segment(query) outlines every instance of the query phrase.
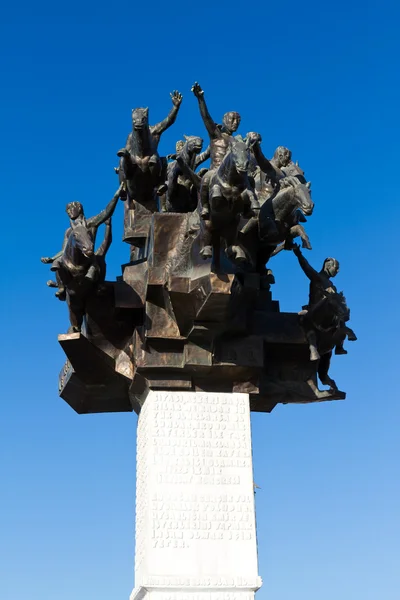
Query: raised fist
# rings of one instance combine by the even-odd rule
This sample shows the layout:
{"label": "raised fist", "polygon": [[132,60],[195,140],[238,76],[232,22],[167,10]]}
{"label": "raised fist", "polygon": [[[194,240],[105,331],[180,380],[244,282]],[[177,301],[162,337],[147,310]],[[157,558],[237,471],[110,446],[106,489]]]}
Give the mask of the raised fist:
{"label": "raised fist", "polygon": [[255,132],[249,132],[247,135],[247,143],[248,147],[252,147],[257,143],[261,143],[262,139],[260,134]]}
{"label": "raised fist", "polygon": [[191,90],[197,98],[200,98],[202,95],[203,97],[204,92],[198,82],[195,82],[191,89]]}

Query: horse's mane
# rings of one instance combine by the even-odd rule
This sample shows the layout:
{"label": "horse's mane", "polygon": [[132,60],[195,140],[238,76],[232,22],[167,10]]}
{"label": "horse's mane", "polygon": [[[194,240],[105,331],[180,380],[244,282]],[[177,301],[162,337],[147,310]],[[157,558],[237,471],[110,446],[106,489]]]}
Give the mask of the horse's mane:
{"label": "horse's mane", "polygon": [[302,183],[297,177],[293,176],[291,178],[287,177],[280,180],[279,185],[281,189],[286,189],[289,187],[296,187],[302,184]]}

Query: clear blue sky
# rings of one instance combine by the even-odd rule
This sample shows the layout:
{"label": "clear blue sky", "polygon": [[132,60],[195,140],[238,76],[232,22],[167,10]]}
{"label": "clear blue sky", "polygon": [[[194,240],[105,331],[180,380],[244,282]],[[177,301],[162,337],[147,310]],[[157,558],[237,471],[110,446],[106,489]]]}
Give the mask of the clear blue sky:
{"label": "clear blue sky", "polygon": [[[118,186],[112,167],[129,131],[131,107],[149,105],[153,124],[165,116],[170,108],[169,92],[178,88],[185,96],[177,122],[163,137],[160,151],[168,154],[183,133],[206,136],[190,86],[196,79],[202,84],[214,119],[231,109],[243,114],[240,132],[261,131],[265,153],[270,156],[278,144],[288,145],[312,182],[315,210],[306,227],[315,249],[307,256],[317,268],[326,256],[336,256],[342,264],[336,283],[346,294],[359,342],[347,345],[349,356],[333,358],[332,375],[348,394],[347,401],[306,406],[278,406],[271,415],[252,415],[255,480],[261,488],[256,495],[259,548],[259,571],[265,582],[257,600],[398,600],[400,596],[399,373],[398,165],[399,109],[399,6],[393,1],[284,2],[153,2],[141,4],[129,2],[9,3],[2,10],[0,30],[1,62],[0,152],[2,332],[0,435],[0,596],[2,600],[127,600],[133,585],[135,459],[135,414],[77,416],[57,395],[57,376],[64,359],[56,337],[67,328],[66,308],[45,285],[49,272],[39,259],[58,250],[67,224],[64,205],[75,198],[83,202],[88,216],[103,208]],[[275,294],[283,310],[297,311],[307,299],[308,284],[293,255],[286,253],[274,258]],[[128,257],[128,247],[121,242],[122,204],[114,220],[116,233],[109,255],[109,278],[115,277]]]}

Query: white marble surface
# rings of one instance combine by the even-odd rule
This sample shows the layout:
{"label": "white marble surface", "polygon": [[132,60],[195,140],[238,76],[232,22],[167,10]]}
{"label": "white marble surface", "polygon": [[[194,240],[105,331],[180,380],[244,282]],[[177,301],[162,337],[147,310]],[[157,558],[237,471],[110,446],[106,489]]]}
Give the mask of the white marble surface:
{"label": "white marble surface", "polygon": [[152,391],[149,395],[139,416],[137,442],[137,473],[135,586],[130,599],[152,598],[160,600],[253,600],[255,591],[262,585],[258,574],[251,445],[249,401],[247,394],[235,394],[192,392],[164,392]]}

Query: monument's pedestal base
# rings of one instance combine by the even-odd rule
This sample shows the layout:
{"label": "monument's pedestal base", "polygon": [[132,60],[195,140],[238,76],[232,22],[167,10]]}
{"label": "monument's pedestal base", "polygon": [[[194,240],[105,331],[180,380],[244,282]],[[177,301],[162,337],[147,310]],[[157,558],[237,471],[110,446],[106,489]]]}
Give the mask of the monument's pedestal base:
{"label": "monument's pedestal base", "polygon": [[219,589],[206,589],[198,587],[189,587],[186,591],[181,587],[173,589],[161,588],[141,588],[137,589],[135,588],[131,595],[130,600],[207,600],[254,600],[254,590],[250,591],[246,591],[236,588],[226,588],[222,587]]}
{"label": "monument's pedestal base", "polygon": [[258,575],[251,445],[249,398],[247,394],[188,392],[163,392],[151,391],[139,415],[137,442],[137,474],[135,588],[131,595],[131,600],[140,600],[145,597],[157,600],[253,600],[255,591],[261,586],[261,579]]}

